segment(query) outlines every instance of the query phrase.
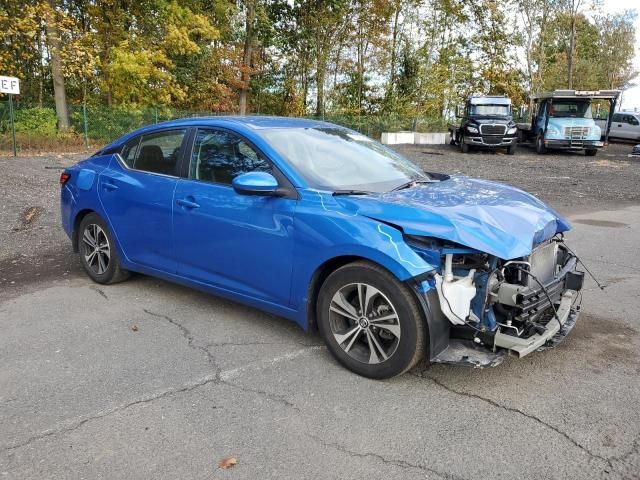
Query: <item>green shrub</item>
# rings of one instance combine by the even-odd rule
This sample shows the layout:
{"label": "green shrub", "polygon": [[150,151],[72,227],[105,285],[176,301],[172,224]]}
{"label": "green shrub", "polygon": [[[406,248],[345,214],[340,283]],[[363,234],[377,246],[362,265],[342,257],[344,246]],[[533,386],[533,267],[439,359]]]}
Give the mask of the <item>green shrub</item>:
{"label": "green shrub", "polygon": [[57,131],[56,126],[57,123],[55,110],[52,108],[31,107],[33,108],[24,108],[16,109],[15,114],[15,125],[16,133],[35,134],[49,137],[56,136]]}

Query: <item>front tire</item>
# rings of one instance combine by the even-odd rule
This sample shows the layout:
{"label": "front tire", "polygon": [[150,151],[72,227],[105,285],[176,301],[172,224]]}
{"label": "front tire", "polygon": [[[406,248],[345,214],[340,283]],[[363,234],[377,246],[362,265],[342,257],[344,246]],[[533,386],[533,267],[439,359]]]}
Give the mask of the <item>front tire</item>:
{"label": "front tire", "polygon": [[470,147],[469,148],[469,144],[466,143],[464,135],[461,135],[460,140],[460,144],[461,152],[467,154],[465,153],[469,153]]}
{"label": "front tire", "polygon": [[510,155],[514,155],[516,151],[517,145],[515,141],[514,143],[513,143],[507,147],[507,154]]}
{"label": "front tire", "polygon": [[100,216],[94,213],[90,213],[83,218],[78,229],[78,246],[82,265],[91,279],[100,284],[113,284],[129,278],[129,272],[121,268],[118,254],[113,237],[106,223]]}
{"label": "front tire", "polygon": [[597,149],[589,149],[585,150],[585,156],[596,156],[597,152]]}
{"label": "front tire", "polygon": [[360,261],[343,266],[327,277],[320,291],[316,307],[319,330],[330,352],[346,368],[367,378],[384,379],[399,375],[414,367],[425,356],[427,341],[422,310],[414,293],[385,269],[368,262]]}
{"label": "front tire", "polygon": [[537,137],[536,138],[536,152],[539,154],[543,154],[547,153],[547,149],[544,143],[544,138],[542,133],[539,133]]}

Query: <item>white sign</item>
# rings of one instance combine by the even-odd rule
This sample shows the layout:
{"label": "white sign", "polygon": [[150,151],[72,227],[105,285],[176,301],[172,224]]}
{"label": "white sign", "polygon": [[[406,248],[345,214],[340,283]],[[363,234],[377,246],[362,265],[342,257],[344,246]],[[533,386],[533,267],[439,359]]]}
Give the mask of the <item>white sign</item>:
{"label": "white sign", "polygon": [[0,76],[0,93],[16,94],[16,95],[20,93],[20,83],[18,78],[12,77]]}

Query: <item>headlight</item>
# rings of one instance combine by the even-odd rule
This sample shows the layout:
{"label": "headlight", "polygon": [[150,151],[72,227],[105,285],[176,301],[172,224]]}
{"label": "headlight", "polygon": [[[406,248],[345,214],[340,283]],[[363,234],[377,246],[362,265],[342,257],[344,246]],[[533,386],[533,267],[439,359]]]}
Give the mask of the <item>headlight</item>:
{"label": "headlight", "polygon": [[474,127],[470,126],[467,126],[467,130],[471,133],[477,133],[475,134],[479,133],[478,129]]}
{"label": "headlight", "polygon": [[516,133],[517,131],[517,127],[513,127],[509,129],[508,128],[507,134],[511,135]]}
{"label": "headlight", "polygon": [[552,135],[559,135],[560,133],[558,129],[554,127],[549,126],[547,129],[547,133],[551,134]]}

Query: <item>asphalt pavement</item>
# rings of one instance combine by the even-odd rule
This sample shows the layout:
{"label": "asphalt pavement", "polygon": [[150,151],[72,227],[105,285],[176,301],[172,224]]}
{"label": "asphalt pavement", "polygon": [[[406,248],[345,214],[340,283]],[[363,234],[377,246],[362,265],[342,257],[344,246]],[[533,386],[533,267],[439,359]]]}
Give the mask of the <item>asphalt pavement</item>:
{"label": "asphalt pavement", "polygon": [[[57,229],[55,167],[77,157],[30,159],[17,168],[28,182],[5,181],[3,214],[9,219],[0,235],[0,478],[245,479],[284,478],[353,479],[537,479],[640,478],[640,308],[638,240],[640,236],[640,205],[630,184],[612,185],[627,197],[598,204],[597,196],[558,206],[575,225],[567,240],[605,287],[602,291],[588,278],[583,296],[582,315],[574,331],[559,347],[520,359],[508,358],[501,366],[488,370],[423,365],[389,382],[364,379],[341,368],[327,352],[317,334],[306,333],[284,319],[170,283],[139,275],[113,287],[94,284],[83,274],[64,235]],[[218,469],[218,461],[231,455],[239,463],[226,470]],[[460,161],[445,150],[436,161]],[[29,205],[43,209],[27,222]],[[12,159],[0,158],[0,167],[15,166]],[[20,192],[33,197],[20,203]],[[576,166],[588,159],[575,157]],[[508,164],[496,173],[506,175]]]}

